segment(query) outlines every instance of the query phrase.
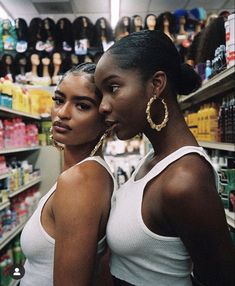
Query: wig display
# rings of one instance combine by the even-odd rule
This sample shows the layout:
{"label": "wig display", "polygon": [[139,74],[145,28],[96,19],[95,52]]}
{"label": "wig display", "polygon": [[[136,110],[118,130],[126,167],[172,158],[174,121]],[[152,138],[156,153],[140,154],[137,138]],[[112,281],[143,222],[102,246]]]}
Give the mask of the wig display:
{"label": "wig display", "polygon": [[29,59],[29,72],[26,73],[26,80],[28,84],[36,85],[40,85],[41,83],[40,76],[42,75],[42,71],[40,59],[40,55],[38,51],[34,51],[30,54]]}
{"label": "wig display", "polygon": [[61,77],[61,75],[67,70],[63,70],[63,67],[62,62],[63,62],[62,58],[62,54],[59,52],[55,51],[51,56],[50,72],[51,78],[51,83],[52,85],[56,85],[59,81]]}
{"label": "wig display", "polygon": [[42,68],[42,75],[41,79],[40,84],[44,86],[50,86],[51,84],[51,79],[49,71],[49,67],[51,62],[51,60],[47,52],[43,52],[41,55],[40,60]]}
{"label": "wig display", "polygon": [[152,30],[156,30],[157,28],[157,16],[154,14],[149,14],[147,15],[146,16],[144,22],[144,29]]}
{"label": "wig display", "polygon": [[175,39],[175,34],[176,28],[175,19],[174,15],[170,12],[166,11],[168,12],[161,13],[158,17],[157,22],[157,29],[163,31],[166,35],[170,37],[170,38],[174,43]]}
{"label": "wig display", "polygon": [[0,18],[0,52],[5,51],[15,51],[16,47],[17,38],[15,28],[9,19],[7,19],[1,20]]}
{"label": "wig display", "polygon": [[28,48],[29,36],[29,30],[28,26],[26,22],[23,18],[19,18],[15,19],[15,28],[17,39],[16,50],[18,53],[22,53],[26,52]]}
{"label": "wig display", "polygon": [[90,19],[89,18],[84,16],[80,16],[74,20],[73,25],[72,23],[73,28],[74,46],[74,51],[76,55],[85,55],[87,54],[87,50],[92,44],[92,43],[94,36],[94,26]]}
{"label": "wig display", "polygon": [[47,52],[52,52],[55,46],[56,38],[56,28],[55,23],[53,19],[46,17],[48,18],[43,19],[42,24],[42,40],[44,43],[44,50]]}
{"label": "wig display", "polygon": [[117,41],[121,39],[123,37],[129,34],[130,34],[131,25],[131,21],[130,17],[126,16],[123,16],[118,22],[115,28],[115,40]]}
{"label": "wig display", "polygon": [[174,13],[176,24],[176,34],[181,35],[187,35],[188,25],[188,12],[186,10],[182,9],[177,9]]}
{"label": "wig display", "polygon": [[58,20],[56,24],[56,49],[61,50],[59,51],[71,52],[73,48],[73,41],[72,28],[72,24],[70,20],[66,18],[62,18]]}
{"label": "wig display", "polygon": [[139,15],[134,15],[133,17],[132,15],[131,22],[130,30],[131,34],[133,32],[137,32],[143,29],[143,21],[141,16]]}
{"label": "wig display", "polygon": [[95,24],[95,32],[94,41],[92,44],[93,46],[98,48],[97,52],[101,51],[102,52],[107,50],[114,42],[114,38],[112,29],[107,19],[103,17],[102,17],[98,19],[97,20]]}
{"label": "wig display", "polygon": [[176,36],[175,43],[178,50],[180,54],[181,58],[181,59],[184,63],[186,60],[187,51],[190,45],[190,41],[188,40],[189,36],[188,29],[188,13],[186,10],[182,9],[177,9],[174,13],[174,14],[176,21]]}
{"label": "wig display", "polygon": [[65,53],[63,57],[62,65],[62,69],[63,73],[76,66],[81,63],[79,59],[79,56],[74,53]]}
{"label": "wig display", "polygon": [[29,72],[29,67],[28,58],[25,54],[21,53],[17,53],[14,60],[15,72],[15,81],[22,84],[26,84],[27,82],[26,77],[26,73]]}
{"label": "wig display", "polygon": [[[219,17],[210,22],[210,24],[206,27],[205,27],[201,33],[199,40],[196,56],[196,64],[201,63],[205,63],[207,59],[208,60],[212,61],[214,58],[215,50],[221,45],[225,45],[225,32],[224,21],[225,21],[224,17]],[[211,39],[213,35],[213,42]]]}
{"label": "wig display", "polygon": [[3,55],[0,62],[0,77],[6,77],[6,76],[13,81],[15,80],[15,72],[14,59],[12,55],[7,53]]}
{"label": "wig display", "polygon": [[38,17],[34,17],[30,22],[29,27],[29,34],[30,38],[29,43],[30,48],[33,50],[41,51],[44,50],[43,33],[43,28],[42,19]]}

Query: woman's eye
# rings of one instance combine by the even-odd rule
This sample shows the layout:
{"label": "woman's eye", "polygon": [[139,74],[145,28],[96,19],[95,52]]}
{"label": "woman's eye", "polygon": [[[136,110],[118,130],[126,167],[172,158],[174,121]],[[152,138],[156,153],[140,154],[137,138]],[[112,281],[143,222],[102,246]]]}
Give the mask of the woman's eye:
{"label": "woman's eye", "polygon": [[112,93],[116,92],[118,90],[119,86],[117,85],[111,85],[110,88]]}
{"label": "woman's eye", "polygon": [[82,110],[86,110],[90,109],[90,105],[83,103],[79,103],[76,105],[78,109]]}
{"label": "woman's eye", "polygon": [[52,96],[52,99],[55,103],[57,105],[63,104],[64,103],[64,99],[59,97],[54,96],[53,98]]}

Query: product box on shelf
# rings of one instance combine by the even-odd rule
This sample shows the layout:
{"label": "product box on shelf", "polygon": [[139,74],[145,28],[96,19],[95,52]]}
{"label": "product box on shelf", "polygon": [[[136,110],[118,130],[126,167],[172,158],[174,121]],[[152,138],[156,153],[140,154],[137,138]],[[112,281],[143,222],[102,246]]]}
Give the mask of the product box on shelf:
{"label": "product box on shelf", "polygon": [[228,20],[225,22],[226,40],[226,50],[227,66],[230,67],[234,65],[235,65],[235,14],[233,13],[228,16]]}
{"label": "product box on shelf", "polygon": [[220,178],[219,183],[219,192],[223,202],[225,208],[229,209],[229,198],[230,192],[235,190],[235,169],[222,168],[219,175]]}

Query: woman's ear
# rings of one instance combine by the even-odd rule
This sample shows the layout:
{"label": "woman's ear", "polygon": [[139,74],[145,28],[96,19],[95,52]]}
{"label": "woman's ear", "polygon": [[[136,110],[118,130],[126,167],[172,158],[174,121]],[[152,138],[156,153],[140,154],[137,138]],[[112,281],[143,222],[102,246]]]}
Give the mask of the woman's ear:
{"label": "woman's ear", "polygon": [[156,96],[159,97],[161,95],[165,88],[167,83],[167,77],[165,73],[166,72],[161,71],[157,71],[153,76],[152,78],[153,90],[154,94],[158,95]]}

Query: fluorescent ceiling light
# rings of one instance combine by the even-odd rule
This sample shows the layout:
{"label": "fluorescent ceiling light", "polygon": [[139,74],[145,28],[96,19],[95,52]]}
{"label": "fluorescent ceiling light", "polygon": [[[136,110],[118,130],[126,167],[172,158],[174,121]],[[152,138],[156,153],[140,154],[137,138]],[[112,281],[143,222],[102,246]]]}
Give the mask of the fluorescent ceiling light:
{"label": "fluorescent ceiling light", "polygon": [[112,28],[116,28],[115,27],[119,19],[120,5],[120,0],[111,0],[111,24]]}
{"label": "fluorescent ceiling light", "polygon": [[8,19],[12,20],[12,18],[0,4],[0,18],[3,19]]}

